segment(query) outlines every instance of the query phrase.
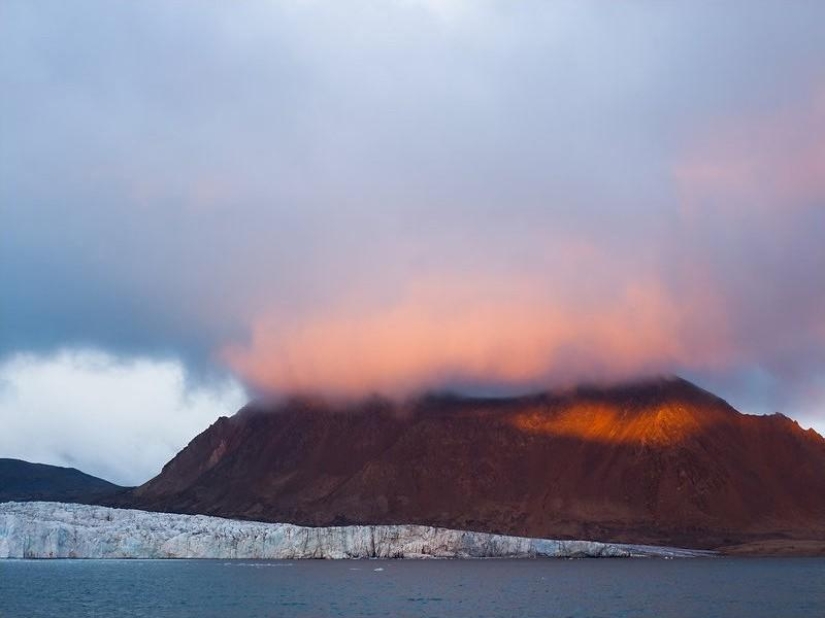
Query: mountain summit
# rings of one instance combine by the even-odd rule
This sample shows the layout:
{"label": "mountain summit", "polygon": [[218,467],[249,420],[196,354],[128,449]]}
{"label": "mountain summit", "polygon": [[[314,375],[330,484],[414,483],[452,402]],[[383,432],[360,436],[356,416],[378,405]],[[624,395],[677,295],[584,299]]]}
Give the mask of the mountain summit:
{"label": "mountain summit", "polygon": [[431,395],[402,405],[374,399],[359,405],[335,406],[299,398],[273,406],[250,404],[230,418],[221,417],[166,465],[161,474],[122,499],[121,505],[157,510],[314,525],[412,523],[544,538],[577,538],[676,545],[707,548],[772,538],[825,538],[825,439],[782,415],[756,416],[741,414],[721,399],[679,378],[670,378],[612,387],[589,387],[517,398],[485,399]]}

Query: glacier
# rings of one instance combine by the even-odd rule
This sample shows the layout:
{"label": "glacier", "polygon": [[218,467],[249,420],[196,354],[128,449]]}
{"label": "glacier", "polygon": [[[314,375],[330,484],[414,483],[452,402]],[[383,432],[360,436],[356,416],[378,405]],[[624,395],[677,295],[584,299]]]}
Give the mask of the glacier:
{"label": "glacier", "polygon": [[316,527],[234,520],[200,515],[186,515],[53,502],[8,502],[0,504],[0,558],[135,558],[288,559],[403,558],[661,557],[668,558],[706,556],[713,552],[664,547],[571,540],[538,539],[440,528],[420,525],[361,525]]}

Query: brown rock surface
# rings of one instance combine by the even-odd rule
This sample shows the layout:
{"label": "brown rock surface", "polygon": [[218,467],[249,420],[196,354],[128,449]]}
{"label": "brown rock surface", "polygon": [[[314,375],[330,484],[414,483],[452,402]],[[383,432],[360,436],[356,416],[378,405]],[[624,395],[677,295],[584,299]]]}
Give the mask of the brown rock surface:
{"label": "brown rock surface", "polygon": [[432,395],[401,406],[377,399],[344,408],[298,399],[269,408],[251,404],[230,418],[220,418],[168,463],[159,475],[118,502],[135,508],[316,525],[360,523],[415,523],[537,537],[606,540],[708,548],[774,539],[825,539],[825,439],[782,415],[754,416],[741,414],[721,399],[683,380],[673,378],[611,388],[582,388],[567,392],[506,399],[474,399]]}

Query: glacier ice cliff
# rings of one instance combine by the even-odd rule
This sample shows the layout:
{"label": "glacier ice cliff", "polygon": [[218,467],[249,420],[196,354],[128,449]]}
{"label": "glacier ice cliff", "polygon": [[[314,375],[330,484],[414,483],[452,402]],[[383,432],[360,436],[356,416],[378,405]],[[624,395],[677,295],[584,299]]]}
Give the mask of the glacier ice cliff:
{"label": "glacier ice cliff", "polygon": [[0,504],[0,558],[207,558],[230,559],[372,558],[591,557],[695,557],[709,552],[651,546],[579,541],[535,539],[412,525],[359,525],[335,527],[307,527],[288,524],[250,522],[198,515],[184,515],[51,502],[8,502]]}

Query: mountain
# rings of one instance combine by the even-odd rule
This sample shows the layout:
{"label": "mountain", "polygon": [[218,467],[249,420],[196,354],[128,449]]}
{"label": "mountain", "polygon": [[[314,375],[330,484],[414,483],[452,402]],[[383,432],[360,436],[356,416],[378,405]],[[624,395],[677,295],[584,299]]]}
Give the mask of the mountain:
{"label": "mountain", "polygon": [[230,418],[222,417],[188,445],[151,481],[109,504],[154,510],[322,526],[348,524],[417,524],[543,538],[573,538],[708,548],[780,538],[825,539],[825,439],[782,415],[758,416],[740,414],[723,400],[683,380],[672,378],[606,388],[591,387],[510,399],[480,399],[432,395],[401,405],[373,398],[358,405],[335,406],[308,399],[295,399],[272,407],[252,403]]}
{"label": "mountain", "polygon": [[0,502],[13,501],[39,501],[44,500],[66,502],[93,502],[124,490],[125,488],[74,469],[28,462],[16,459],[0,458]]}

